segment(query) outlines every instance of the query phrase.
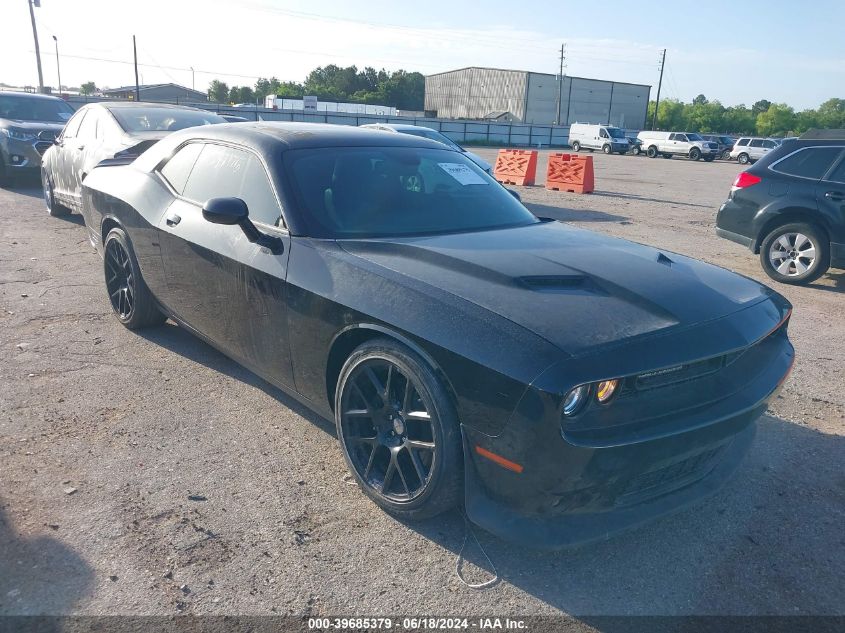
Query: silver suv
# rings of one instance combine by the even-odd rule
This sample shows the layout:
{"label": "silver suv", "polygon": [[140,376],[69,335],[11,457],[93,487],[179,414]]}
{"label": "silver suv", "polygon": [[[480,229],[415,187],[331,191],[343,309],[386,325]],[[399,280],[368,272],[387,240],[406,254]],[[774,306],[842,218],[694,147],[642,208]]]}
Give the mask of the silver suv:
{"label": "silver suv", "polygon": [[736,160],[741,164],[748,164],[757,161],[779,145],[777,141],[768,138],[750,137],[741,137],[737,141],[730,153],[730,158]]}
{"label": "silver suv", "polygon": [[0,184],[4,184],[11,177],[20,173],[28,173],[37,174],[41,164],[41,158],[62,130],[65,124],[74,113],[73,108],[60,98],[30,93],[5,91],[0,93]]}

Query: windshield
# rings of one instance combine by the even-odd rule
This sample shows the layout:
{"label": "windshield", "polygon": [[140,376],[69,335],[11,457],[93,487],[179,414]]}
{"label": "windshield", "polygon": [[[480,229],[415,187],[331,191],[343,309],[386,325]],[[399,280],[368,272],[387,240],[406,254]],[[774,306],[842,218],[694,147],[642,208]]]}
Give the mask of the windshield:
{"label": "windshield", "polygon": [[618,138],[616,139],[626,138],[625,134],[623,130],[618,128],[606,128],[608,132],[612,138]]}
{"label": "windshield", "polygon": [[461,153],[448,150],[403,147],[331,148],[293,150],[285,153],[285,167],[291,179],[310,236],[331,238],[404,236],[469,231],[533,224],[539,221],[505,189]]}
{"label": "windshield", "polygon": [[23,121],[59,123],[65,124],[75,111],[65,101],[58,99],[40,98],[2,94],[0,98],[0,118],[4,118]]}
{"label": "windshield", "polygon": [[130,107],[126,108],[109,108],[125,132],[168,131],[173,131],[196,126],[220,123],[226,123],[225,119],[212,113],[185,109],[147,107]]}

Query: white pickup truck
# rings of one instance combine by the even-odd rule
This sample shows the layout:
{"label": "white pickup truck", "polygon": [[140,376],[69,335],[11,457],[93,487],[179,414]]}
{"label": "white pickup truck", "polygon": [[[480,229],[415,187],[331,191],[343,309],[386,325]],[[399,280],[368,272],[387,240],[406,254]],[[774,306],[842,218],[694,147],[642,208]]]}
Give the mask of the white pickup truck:
{"label": "white pickup truck", "polygon": [[642,142],[641,149],[651,158],[661,155],[667,158],[677,155],[685,156],[692,160],[703,159],[708,162],[715,160],[719,154],[718,144],[705,140],[697,133],[681,132],[641,131],[637,136]]}

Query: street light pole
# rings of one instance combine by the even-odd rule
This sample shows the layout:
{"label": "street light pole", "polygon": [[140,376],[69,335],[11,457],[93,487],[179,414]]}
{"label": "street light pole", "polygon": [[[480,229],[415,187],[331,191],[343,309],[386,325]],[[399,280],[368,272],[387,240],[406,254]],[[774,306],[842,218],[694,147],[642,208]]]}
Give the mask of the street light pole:
{"label": "street light pole", "polygon": [[195,74],[194,69],[193,67],[189,67],[192,73],[192,90],[195,90]]}
{"label": "street light pole", "polygon": [[60,64],[58,48],[57,37],[54,35],[52,35],[55,45],[56,59],[57,63],[58,85],[58,89],[60,95],[62,92],[62,88],[60,70]]}
{"label": "street light pole", "polygon": [[39,83],[39,93],[44,93],[44,88],[43,77],[40,54],[40,50],[36,24],[34,16],[34,7],[40,7],[40,0],[27,0],[29,6],[35,49]]}

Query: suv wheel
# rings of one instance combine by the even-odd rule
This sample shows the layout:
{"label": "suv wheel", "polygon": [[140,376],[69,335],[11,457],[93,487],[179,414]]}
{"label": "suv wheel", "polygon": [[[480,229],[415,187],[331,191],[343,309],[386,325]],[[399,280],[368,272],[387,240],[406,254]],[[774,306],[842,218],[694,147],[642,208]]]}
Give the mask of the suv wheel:
{"label": "suv wheel", "polygon": [[750,161],[749,155],[745,153],[741,153],[738,157],[737,159],[738,163],[744,165],[749,163]]}
{"label": "suv wheel", "polygon": [[654,146],[650,146],[647,150],[647,156],[650,158],[654,158],[658,155],[657,148]]}
{"label": "suv wheel", "polygon": [[730,160],[730,154],[731,150],[729,149],[725,149],[720,157],[724,160]]}
{"label": "suv wheel", "polygon": [[608,155],[612,154],[612,149],[611,145],[607,144],[605,144],[602,149],[603,149],[604,154]]}
{"label": "suv wheel", "polygon": [[576,152],[580,152],[581,148],[581,146],[579,142],[578,141],[574,141],[571,146],[573,151]]}
{"label": "suv wheel", "polygon": [[697,161],[701,158],[701,151],[697,147],[693,147],[689,152],[689,159]]}
{"label": "suv wheel", "polygon": [[760,256],[763,269],[772,279],[782,283],[797,285],[807,284],[817,279],[829,269],[830,254],[829,241],[822,231],[813,225],[805,223],[791,223],[776,228],[765,237],[760,248]]}

